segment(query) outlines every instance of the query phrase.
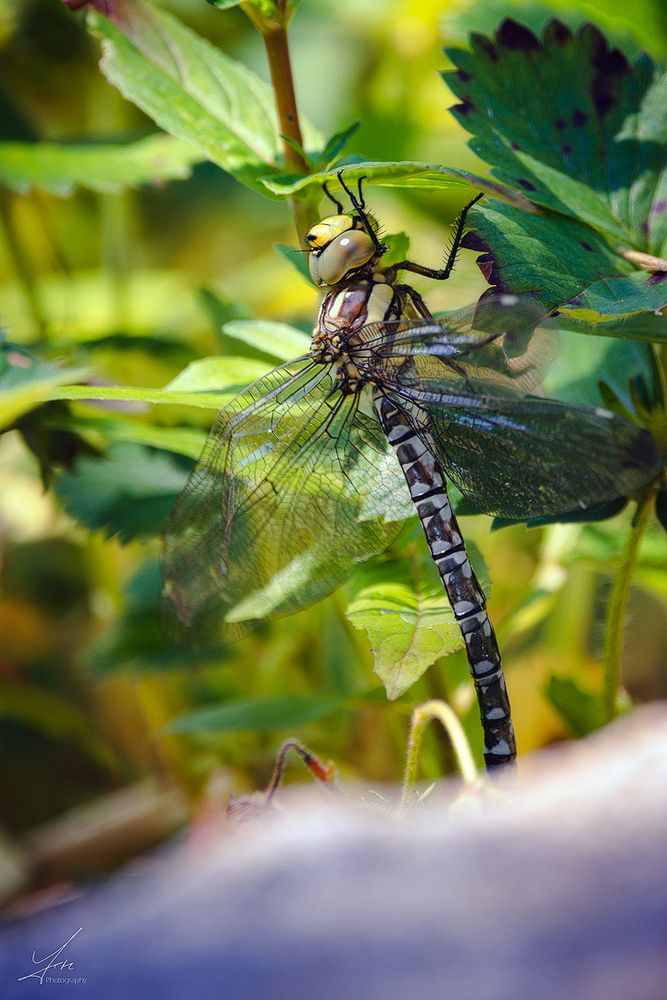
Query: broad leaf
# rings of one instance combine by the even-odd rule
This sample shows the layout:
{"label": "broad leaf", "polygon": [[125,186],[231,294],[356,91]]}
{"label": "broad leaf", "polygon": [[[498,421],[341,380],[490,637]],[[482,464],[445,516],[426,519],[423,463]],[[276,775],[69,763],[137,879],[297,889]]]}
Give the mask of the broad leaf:
{"label": "broad leaf", "polygon": [[526,28],[512,20],[504,20],[493,39],[473,35],[471,52],[453,49],[447,52],[457,71],[445,74],[446,82],[461,102],[451,110],[457,119],[473,136],[470,147],[493,168],[494,175],[505,183],[524,191],[533,202],[587,223],[636,248],[663,256],[667,246],[667,160],[664,153],[667,130],[667,76],[644,54],[631,64],[593,25],[585,25],[575,35],[561,21],[550,21],[540,40]]}
{"label": "broad leaf", "polygon": [[166,733],[224,732],[235,731],[271,732],[300,726],[324,717],[340,709],[343,703],[340,698],[331,697],[294,695],[274,698],[266,697],[237,700],[214,707],[204,709],[175,719],[164,728]]}
{"label": "broad leaf", "polygon": [[[238,357],[214,357],[195,360],[179,373],[165,388],[174,392],[185,393],[209,390],[225,390],[224,398],[230,398],[267,372],[270,365],[257,359]],[[219,405],[224,405],[224,399]]]}
{"label": "broad leaf", "polygon": [[[384,684],[388,697],[393,700],[408,690],[437,659],[463,647],[463,642],[459,628],[446,596],[441,579],[429,554],[412,545],[403,559],[385,558],[376,560],[359,570],[350,584],[352,595],[345,614],[355,627],[366,631],[370,640],[375,661],[374,669]],[[475,547],[469,544],[468,549],[474,553],[476,566],[484,565]],[[481,574],[480,582],[486,587],[485,574]]]}
{"label": "broad leaf", "polygon": [[557,318],[555,322],[560,329],[590,335],[602,335],[606,338],[612,337],[623,340],[663,343],[667,340],[667,317],[659,314],[644,313],[625,317],[620,317],[596,323],[575,319],[572,313],[568,312]]}
{"label": "broad leaf", "polygon": [[[665,53],[667,42],[664,27],[664,9],[658,0],[636,0],[630,7],[626,0],[569,0],[565,3],[548,0],[512,0],[513,14],[536,33],[540,32],[557,7],[559,17],[575,30],[585,21],[593,20],[628,53],[636,52],[639,46],[660,56]],[[485,0],[484,4],[465,0],[460,4],[448,5],[441,22],[443,36],[465,45],[471,32],[491,34],[507,14],[508,0]]]}
{"label": "broad leaf", "polygon": [[76,472],[65,472],[56,479],[56,490],[68,514],[92,530],[103,529],[108,536],[118,535],[121,541],[127,542],[135,538],[150,537],[162,533],[168,515],[187,478],[188,468],[169,455],[131,444],[114,444],[102,458],[83,458],[78,462]]}
{"label": "broad leaf", "polygon": [[24,348],[6,341],[0,332],[0,429],[10,426],[20,417],[47,399],[54,398],[53,394],[59,387],[77,377],[80,373],[72,369],[61,368],[52,362],[40,360]]}
{"label": "broad leaf", "polygon": [[193,147],[166,135],[155,135],[128,143],[29,143],[7,142],[0,144],[0,183],[21,193],[37,188],[59,195],[68,195],[77,187],[108,193],[118,192],[124,188],[190,177],[190,167],[204,157]]}
{"label": "broad leaf", "polygon": [[[477,263],[489,282],[496,287],[518,294],[532,294],[548,309],[558,308],[578,319],[602,323],[656,310],[667,303],[667,281],[639,270],[615,252],[608,238],[584,224],[547,211],[538,215],[521,211],[511,205],[493,201],[472,213],[474,229],[464,237],[463,246],[482,252]],[[604,334],[604,325],[589,332]]]}
{"label": "broad leaf", "polygon": [[[92,10],[87,17],[90,29],[103,40],[101,67],[108,80],[166,131],[177,138],[193,145],[200,153],[244,183],[267,194],[260,178],[280,173],[280,142],[271,89],[243,65],[233,60],[167,13],[141,0],[114,0],[110,19]],[[323,137],[304,122],[306,146],[320,148]]]}
{"label": "broad leaf", "polygon": [[277,361],[289,361],[308,353],[310,342],[310,337],[298,329],[282,323],[256,321],[258,320],[236,320],[226,324],[223,328],[223,334],[232,339],[241,341],[251,346],[258,351],[269,356]]}
{"label": "broad leaf", "polygon": [[420,189],[424,190],[474,187],[508,200],[520,206],[530,208],[530,202],[518,192],[487,178],[482,178],[465,171],[436,164],[415,161],[385,162],[358,162],[302,177],[284,175],[265,179],[263,183],[265,188],[275,194],[289,196],[311,187],[321,188],[325,181],[332,193],[342,190],[336,172],[343,170],[346,183],[352,183],[363,177],[370,184],[387,187]]}
{"label": "broad leaf", "polygon": [[[662,309],[667,302],[667,272],[649,274],[640,271],[627,276],[620,275],[595,282],[560,307],[560,312],[566,317],[571,316],[577,320],[600,322],[603,334],[605,321],[609,317],[615,320],[636,317],[648,311],[652,313]],[[661,334],[660,340],[667,336],[667,318],[664,318],[664,330]]]}
{"label": "broad leaf", "polygon": [[99,435],[105,442],[114,443],[120,442],[143,445],[174,453],[193,459],[198,459],[202,451],[207,436],[203,431],[190,427],[159,426],[140,420],[118,417],[85,417],[77,415],[48,420],[48,426],[57,429],[69,430],[75,433]]}

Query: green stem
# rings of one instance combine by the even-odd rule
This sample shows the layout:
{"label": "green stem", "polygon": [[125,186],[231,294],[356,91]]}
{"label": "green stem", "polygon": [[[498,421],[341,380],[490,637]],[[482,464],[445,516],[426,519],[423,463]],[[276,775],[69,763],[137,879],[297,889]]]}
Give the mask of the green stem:
{"label": "green stem", "polygon": [[[273,89],[280,134],[302,147],[303,143],[293,78],[288,40],[287,29],[285,25],[276,25],[262,32],[263,38],[267,53]],[[300,151],[283,139],[283,149],[286,168],[290,171],[302,174],[308,173],[308,165]]]}
{"label": "green stem", "polygon": [[647,493],[639,500],[621,560],[616,573],[609,602],[605,639],[603,670],[603,700],[605,721],[610,721],[617,715],[624,627],[631,584],[641,541],[650,520],[655,493],[652,491]]}
{"label": "green stem", "polygon": [[11,214],[11,209],[9,195],[2,192],[0,196],[0,220],[8,252],[13,264],[17,278],[23,290],[36,334],[42,335],[46,328],[46,321],[32,267],[16,232]]}
{"label": "green stem", "polygon": [[431,701],[425,703],[414,710],[408,742],[407,756],[402,793],[399,811],[405,808],[417,775],[423,734],[429,722],[434,718],[439,721],[447,733],[455,753],[459,769],[466,784],[476,784],[478,776],[472,753],[460,721],[450,706],[443,701]]}
{"label": "green stem", "polygon": [[[266,17],[258,12],[252,3],[243,3],[242,8],[261,34],[266,48],[278,121],[278,128],[283,141],[284,164],[287,171],[303,176],[310,172],[310,167],[302,152],[303,142],[292,70],[287,27],[292,11],[285,0],[280,1],[273,17]],[[289,199],[289,203],[299,240],[302,243],[306,233],[318,219],[317,207],[319,202],[319,193],[308,192]]]}

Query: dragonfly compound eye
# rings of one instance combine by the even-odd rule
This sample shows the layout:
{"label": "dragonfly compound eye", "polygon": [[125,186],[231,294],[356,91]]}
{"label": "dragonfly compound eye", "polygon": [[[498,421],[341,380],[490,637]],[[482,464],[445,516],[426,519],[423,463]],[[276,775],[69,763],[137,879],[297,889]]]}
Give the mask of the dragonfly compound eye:
{"label": "dragonfly compound eye", "polygon": [[334,285],[343,280],[348,273],[361,267],[372,259],[376,253],[376,249],[371,239],[365,231],[350,229],[337,236],[319,252],[312,251],[309,258],[310,273],[315,285]]}

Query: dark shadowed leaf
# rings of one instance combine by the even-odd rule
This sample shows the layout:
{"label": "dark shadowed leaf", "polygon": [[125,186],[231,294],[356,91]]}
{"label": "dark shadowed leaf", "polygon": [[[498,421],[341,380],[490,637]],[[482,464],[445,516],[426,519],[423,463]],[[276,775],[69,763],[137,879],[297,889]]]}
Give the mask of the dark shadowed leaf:
{"label": "dark shadowed leaf", "polygon": [[42,402],[61,386],[84,374],[78,371],[61,367],[50,361],[42,360],[22,346],[7,341],[0,330],[0,429],[12,425],[16,420]]}
{"label": "dark shadowed leaf", "polygon": [[102,458],[83,458],[78,462],[76,471],[64,473],[57,478],[56,490],[67,512],[89,529],[101,529],[109,536],[118,535],[121,541],[126,542],[139,537],[150,537],[161,533],[172,505],[185,484],[189,468],[172,456],[134,444],[117,444],[111,446]]}
{"label": "dark shadowed leaf", "polygon": [[456,69],[444,77],[460,102],[451,110],[459,122],[472,134],[471,148],[493,167],[493,173],[503,182],[525,192],[533,202],[588,223],[631,246],[661,255],[667,244],[667,161],[665,157],[665,136],[667,132],[667,76],[644,54],[632,63],[617,49],[612,48],[597,28],[587,24],[574,33],[558,20],[549,21],[540,40],[525,27],[508,18],[500,26],[493,39],[472,35],[472,51],[448,50],[448,54]]}
{"label": "dark shadowed leaf", "polygon": [[493,200],[471,214],[474,230],[464,237],[463,245],[480,253],[478,265],[489,282],[498,288],[520,294],[532,294],[548,309],[559,308],[575,319],[599,324],[597,329],[589,328],[589,332],[604,334],[603,323],[653,312],[667,303],[667,282],[639,270],[614,251],[614,241],[582,223],[546,211],[540,215],[524,212],[511,205]]}
{"label": "dark shadowed leaf", "polygon": [[244,699],[201,710],[173,720],[164,728],[167,733],[188,733],[238,731],[271,732],[301,726],[331,714],[340,709],[343,703],[342,698],[294,695],[274,698],[266,697]]}

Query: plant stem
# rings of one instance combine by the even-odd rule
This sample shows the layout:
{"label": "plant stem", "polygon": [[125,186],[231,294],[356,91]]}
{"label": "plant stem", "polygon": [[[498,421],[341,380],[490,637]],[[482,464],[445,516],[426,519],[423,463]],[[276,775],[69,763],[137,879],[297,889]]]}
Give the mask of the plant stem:
{"label": "plant stem", "polygon": [[[311,169],[299,149],[303,146],[297,101],[295,93],[286,23],[281,21],[259,22],[252,16],[253,21],[261,32],[267,53],[280,134],[283,138],[283,149],[285,169],[297,174],[308,174]],[[290,198],[289,202],[300,242],[317,219],[317,205],[319,195],[315,198],[312,193],[307,196]],[[298,144],[298,149],[286,139]]]}
{"label": "plant stem", "polygon": [[474,784],[477,780],[477,771],[469,745],[460,721],[452,709],[446,702],[439,700],[431,700],[415,709],[412,716],[402,794],[399,811],[404,808],[417,775],[422,739],[427,724],[433,719],[438,720],[447,732],[456,756],[459,769],[466,784]]}
{"label": "plant stem", "polygon": [[46,321],[32,267],[16,232],[12,217],[9,195],[0,192],[0,223],[3,231],[8,252],[13,264],[18,281],[23,290],[36,334],[42,335],[46,327]]}
{"label": "plant stem", "polygon": [[[267,53],[277,112],[280,134],[301,146],[303,142],[294,87],[287,33],[287,28],[283,25],[276,25],[262,33]],[[286,168],[297,173],[308,173],[308,165],[299,151],[283,139],[283,148]]]}
{"label": "plant stem", "polygon": [[639,500],[623,553],[615,577],[609,602],[606,630],[603,667],[603,705],[605,721],[610,721],[617,715],[618,695],[620,684],[624,626],[630,589],[641,540],[650,520],[655,495],[654,491],[649,491]]}

